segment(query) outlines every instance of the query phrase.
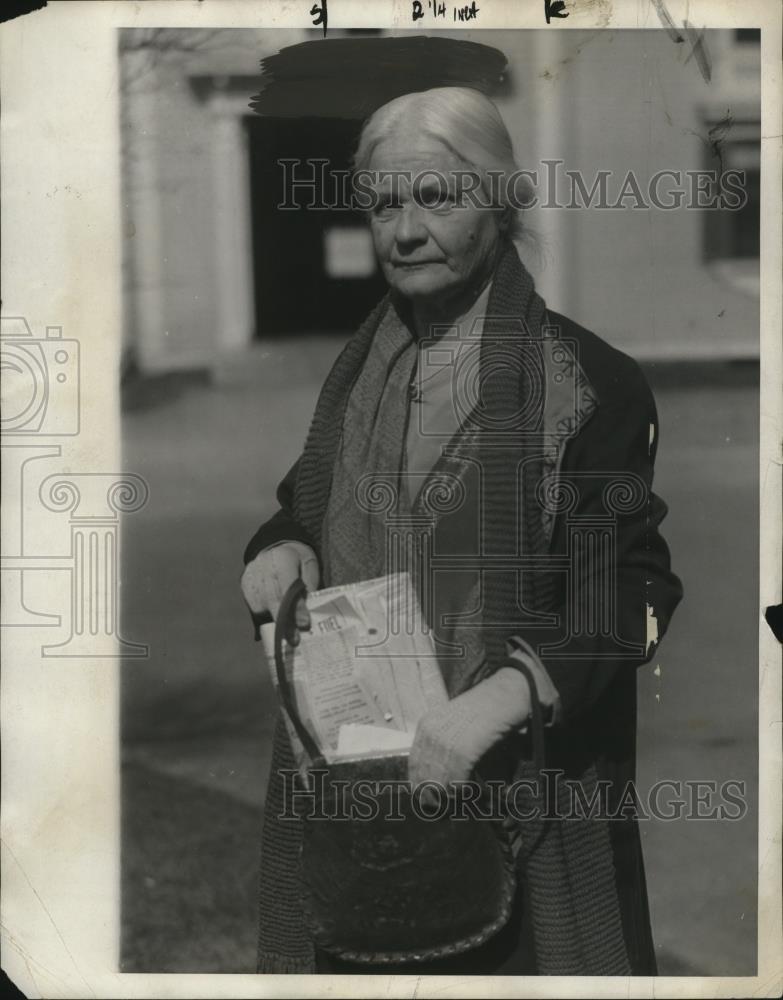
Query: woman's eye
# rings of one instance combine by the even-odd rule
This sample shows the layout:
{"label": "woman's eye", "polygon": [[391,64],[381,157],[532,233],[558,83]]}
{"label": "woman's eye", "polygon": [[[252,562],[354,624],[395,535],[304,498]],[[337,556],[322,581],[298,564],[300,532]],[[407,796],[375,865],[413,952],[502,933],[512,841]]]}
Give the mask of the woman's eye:
{"label": "woman's eye", "polygon": [[430,209],[443,212],[451,210],[456,205],[456,197],[450,192],[445,191],[441,192],[437,192],[427,199],[427,205]]}
{"label": "woman's eye", "polygon": [[393,199],[381,199],[376,205],[373,211],[376,217],[387,217],[391,215],[400,208],[400,201]]}

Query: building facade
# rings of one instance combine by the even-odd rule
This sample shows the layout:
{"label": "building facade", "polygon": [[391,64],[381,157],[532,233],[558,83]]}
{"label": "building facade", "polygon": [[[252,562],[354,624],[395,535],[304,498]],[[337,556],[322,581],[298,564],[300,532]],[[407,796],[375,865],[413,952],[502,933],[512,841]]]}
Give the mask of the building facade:
{"label": "building facade", "polygon": [[[554,30],[454,33],[501,48],[509,60],[508,86],[496,98],[513,137],[519,165],[537,178],[538,204],[526,212],[531,239],[521,248],[548,303],[637,357],[650,359],[757,358],[759,347],[758,197],[760,84],[758,32],[707,31],[698,47],[665,31]],[[346,168],[357,123],[262,122],[247,106],[258,87],[258,60],[288,45],[320,36],[315,30],[125,30],[120,36],[124,239],[125,359],[144,373],[211,368],[225,355],[246,349],[259,339],[325,330],[348,332],[382,288],[361,218],[350,212],[277,212],[276,199],[283,196],[282,152],[303,159],[321,156]],[[710,181],[697,179],[707,171],[720,178],[732,171],[742,171],[743,207],[710,207]]]}

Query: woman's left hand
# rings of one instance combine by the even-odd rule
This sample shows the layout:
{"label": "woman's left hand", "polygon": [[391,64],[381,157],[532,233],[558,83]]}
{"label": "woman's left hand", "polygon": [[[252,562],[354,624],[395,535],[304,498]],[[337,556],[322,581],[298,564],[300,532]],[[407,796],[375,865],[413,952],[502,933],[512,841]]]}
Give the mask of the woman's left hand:
{"label": "woman's left hand", "polygon": [[427,712],[419,722],[409,757],[408,772],[413,787],[424,781],[435,781],[446,789],[450,783],[467,780],[476,764],[485,753],[506,734],[524,724],[530,713],[530,692],[526,678],[514,668],[503,667],[495,673],[442,706]]}

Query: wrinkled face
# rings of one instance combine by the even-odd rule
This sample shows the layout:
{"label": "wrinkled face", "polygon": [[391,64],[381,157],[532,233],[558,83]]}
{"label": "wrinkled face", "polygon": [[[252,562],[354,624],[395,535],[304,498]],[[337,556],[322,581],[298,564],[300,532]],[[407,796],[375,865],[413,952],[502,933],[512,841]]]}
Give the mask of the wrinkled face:
{"label": "wrinkled face", "polygon": [[[438,306],[469,292],[472,286],[480,286],[491,271],[500,234],[500,216],[498,212],[470,204],[470,199],[461,199],[465,204],[454,203],[460,182],[455,180],[454,171],[465,172],[465,164],[440,142],[421,135],[410,129],[398,129],[376,146],[369,164],[370,171],[403,171],[403,179],[379,177],[374,186],[378,194],[377,203],[370,212],[370,223],[375,249],[385,277],[390,287],[411,300]],[[444,182],[431,174],[425,176],[424,171],[438,172]]]}

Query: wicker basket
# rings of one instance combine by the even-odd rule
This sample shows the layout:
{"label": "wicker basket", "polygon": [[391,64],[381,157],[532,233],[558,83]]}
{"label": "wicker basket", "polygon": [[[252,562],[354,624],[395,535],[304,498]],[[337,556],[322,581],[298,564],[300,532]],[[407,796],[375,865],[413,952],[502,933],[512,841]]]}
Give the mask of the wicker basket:
{"label": "wicker basket", "polygon": [[[284,664],[282,643],[289,619],[299,598],[307,592],[299,579],[283,597],[275,628],[275,657],[279,691],[285,709],[310,760],[319,807],[303,817],[302,872],[302,905],[313,939],[321,949],[348,961],[374,963],[405,963],[445,958],[481,945],[501,929],[510,917],[515,889],[514,862],[495,822],[473,818],[426,819],[414,808],[407,778],[407,754],[390,754],[326,764],[323,753],[301,720]],[[352,815],[354,785],[360,779],[374,783],[396,796],[393,809],[381,794],[376,816],[369,818],[328,819],[324,816]],[[366,785],[361,805],[367,812]]]}

